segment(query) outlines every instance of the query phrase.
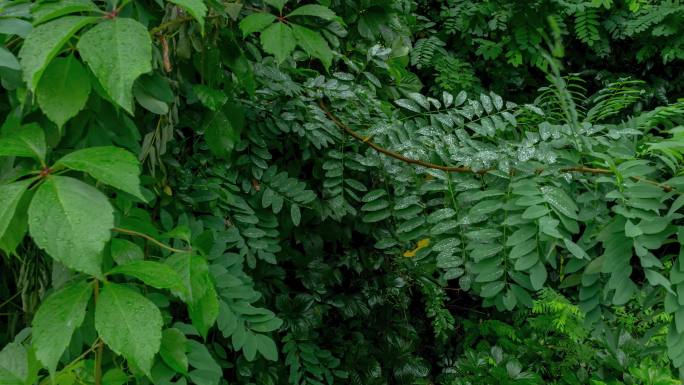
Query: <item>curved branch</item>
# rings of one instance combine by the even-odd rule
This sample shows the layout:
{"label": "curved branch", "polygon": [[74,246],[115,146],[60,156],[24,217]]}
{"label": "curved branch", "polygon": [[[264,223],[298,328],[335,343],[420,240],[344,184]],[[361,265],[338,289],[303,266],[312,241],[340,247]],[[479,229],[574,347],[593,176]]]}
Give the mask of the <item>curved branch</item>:
{"label": "curved branch", "polygon": [[191,249],[177,249],[167,245],[146,234],[132,230],[120,228],[115,227],[111,230],[125,234],[141,237],[153,243],[161,248],[168,250],[175,253],[184,253],[191,252]]}
{"label": "curved branch", "polygon": [[[391,150],[382,147],[374,143],[367,137],[365,137],[352,129],[343,123],[331,112],[323,101],[319,99],[318,103],[321,109],[330,120],[338,127],[359,141],[364,143],[378,152],[406,163],[413,164],[427,168],[440,170],[448,172],[484,174],[494,170],[492,169],[475,170],[469,167],[463,166],[447,166],[435,164],[417,159],[409,158]],[[596,168],[581,166],[576,166],[559,169],[559,172],[566,173],[570,172],[596,174],[614,174],[613,170],[602,168]],[[645,178],[634,175],[631,179],[654,185],[661,188],[666,192],[675,191],[672,186]],[[543,168],[536,171],[540,172],[544,171]]]}

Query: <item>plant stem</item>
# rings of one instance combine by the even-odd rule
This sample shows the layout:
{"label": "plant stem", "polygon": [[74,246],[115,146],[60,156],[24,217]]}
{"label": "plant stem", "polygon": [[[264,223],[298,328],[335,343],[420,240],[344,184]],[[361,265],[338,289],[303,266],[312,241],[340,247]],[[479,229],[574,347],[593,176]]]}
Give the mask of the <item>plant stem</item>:
{"label": "plant stem", "polygon": [[184,253],[191,252],[191,249],[177,249],[167,245],[161,242],[146,234],[132,230],[114,227],[112,230],[118,232],[130,235],[137,236],[141,237],[149,241],[162,248],[170,251],[176,253]]}
{"label": "plant stem", "polygon": [[[94,375],[95,379],[95,385],[102,385],[102,365],[103,345],[102,340],[98,338],[96,342],[97,346],[95,352],[95,371]],[[94,282],[94,302],[96,307],[99,297],[99,280],[95,279]]]}

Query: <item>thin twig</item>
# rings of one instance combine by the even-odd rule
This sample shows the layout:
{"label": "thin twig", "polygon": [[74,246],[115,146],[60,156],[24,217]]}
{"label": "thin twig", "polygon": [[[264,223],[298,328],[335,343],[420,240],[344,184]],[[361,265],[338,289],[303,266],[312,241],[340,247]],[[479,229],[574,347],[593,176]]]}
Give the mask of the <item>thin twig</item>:
{"label": "thin twig", "polygon": [[114,227],[112,230],[118,232],[130,235],[137,236],[141,237],[147,240],[164,249],[171,251],[175,253],[184,253],[191,252],[191,249],[177,249],[167,245],[146,234],[132,230]]}

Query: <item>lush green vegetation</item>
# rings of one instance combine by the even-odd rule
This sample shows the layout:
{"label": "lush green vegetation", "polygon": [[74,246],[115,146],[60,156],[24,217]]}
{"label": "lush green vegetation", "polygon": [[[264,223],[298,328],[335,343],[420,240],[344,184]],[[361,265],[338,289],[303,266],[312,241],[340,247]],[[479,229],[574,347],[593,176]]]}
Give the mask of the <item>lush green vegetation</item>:
{"label": "lush green vegetation", "polygon": [[0,112],[0,385],[246,384],[265,385],[515,384],[676,385],[684,374],[684,176],[684,113],[682,63],[684,56],[684,6],[675,1],[621,0],[560,1],[472,0],[110,0],[0,1]]}

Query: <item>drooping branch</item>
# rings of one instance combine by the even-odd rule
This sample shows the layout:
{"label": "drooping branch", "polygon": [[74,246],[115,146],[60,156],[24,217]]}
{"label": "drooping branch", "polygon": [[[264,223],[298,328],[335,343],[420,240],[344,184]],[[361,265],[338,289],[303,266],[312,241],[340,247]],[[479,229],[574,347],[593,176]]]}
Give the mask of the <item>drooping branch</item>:
{"label": "drooping branch", "polygon": [[[323,101],[319,100],[319,106],[328,118],[338,127],[354,138],[370,147],[376,151],[383,154],[406,163],[421,166],[427,168],[441,170],[447,172],[484,174],[494,170],[488,169],[476,170],[466,166],[445,166],[432,163],[417,159],[409,158],[394,151],[384,148],[377,144],[371,141],[369,137],[365,137],[352,129],[341,121],[334,115]],[[583,166],[574,166],[560,169],[559,171],[563,173],[572,173],[605,174],[614,174],[614,170],[603,168],[595,168]],[[632,176],[632,180],[648,183],[659,187],[667,192],[674,191],[673,187],[669,185],[637,176]],[[538,169],[541,173],[544,169]]]}

